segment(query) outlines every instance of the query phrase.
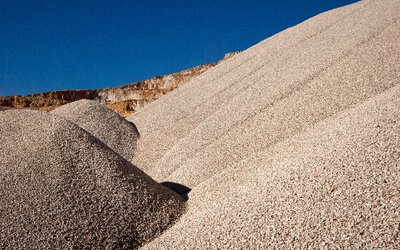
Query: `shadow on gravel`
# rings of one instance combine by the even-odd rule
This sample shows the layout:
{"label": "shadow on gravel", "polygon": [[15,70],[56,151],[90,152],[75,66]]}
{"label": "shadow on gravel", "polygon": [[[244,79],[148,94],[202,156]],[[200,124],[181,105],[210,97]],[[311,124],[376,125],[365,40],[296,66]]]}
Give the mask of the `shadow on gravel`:
{"label": "shadow on gravel", "polygon": [[191,190],[192,189],[188,187],[178,183],[170,182],[166,181],[168,182],[162,182],[161,184],[168,188],[177,193],[186,201],[189,199],[188,195]]}
{"label": "shadow on gravel", "polygon": [[138,140],[140,138],[140,134],[138,129],[134,123],[130,121],[129,122],[132,126],[133,133],[137,136]]}

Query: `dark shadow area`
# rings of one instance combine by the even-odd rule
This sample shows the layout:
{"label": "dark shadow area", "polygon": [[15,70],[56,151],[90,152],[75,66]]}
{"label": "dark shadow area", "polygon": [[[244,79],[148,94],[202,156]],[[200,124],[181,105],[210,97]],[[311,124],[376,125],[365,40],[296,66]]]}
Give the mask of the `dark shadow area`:
{"label": "dark shadow area", "polygon": [[140,134],[138,129],[134,123],[130,121],[127,121],[131,124],[133,132],[137,137],[139,139],[140,138]]}
{"label": "dark shadow area", "polygon": [[[132,148],[133,152],[136,152],[137,148],[138,141],[140,138],[140,134],[138,129],[136,125],[132,122],[127,120],[131,126],[132,131],[136,137],[136,139],[132,144]],[[130,160],[132,160],[131,158]]]}
{"label": "dark shadow area", "polygon": [[161,184],[168,188],[177,193],[186,201],[189,199],[188,195],[191,190],[192,189],[188,187],[178,183],[170,182],[166,181],[168,182],[162,182]]}

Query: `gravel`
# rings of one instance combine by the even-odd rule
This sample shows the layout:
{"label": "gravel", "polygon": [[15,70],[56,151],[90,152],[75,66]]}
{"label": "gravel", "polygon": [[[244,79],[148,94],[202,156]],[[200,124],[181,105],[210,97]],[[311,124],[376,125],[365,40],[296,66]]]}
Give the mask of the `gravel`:
{"label": "gravel", "polygon": [[0,112],[0,119],[0,249],[129,249],[136,248],[159,234],[181,215],[185,207],[184,201],[180,196],[154,181],[147,175],[110,149],[101,141],[73,123],[51,114],[39,111],[16,110]]}
{"label": "gravel", "polygon": [[158,181],[179,183],[190,188],[187,213],[171,229],[144,247],[150,249],[198,249],[319,248],[377,248],[396,249],[400,243],[399,145],[400,9],[400,0],[371,0],[360,2],[324,13],[286,30],[248,49],[199,76],[170,94],[162,97],[128,118],[136,124],[142,135],[133,162]]}
{"label": "gravel", "polygon": [[124,157],[129,161],[133,158],[136,147],[137,140],[140,136],[139,132],[134,124],[128,121],[116,113],[107,108],[96,101],[88,100],[83,99],[61,106],[50,113],[64,118],[76,124],[104,142],[109,147],[117,153]]}
{"label": "gravel", "polygon": [[321,14],[271,37],[210,69],[187,84],[151,103],[127,119],[137,126],[141,139],[132,125],[95,102],[82,101],[63,106],[51,114],[35,111],[0,111],[0,248],[136,248],[141,246],[145,249],[398,249],[400,242],[400,0],[366,0]]}
{"label": "gravel", "polygon": [[386,249],[398,249],[400,242],[400,101],[400,86],[396,86],[382,94],[370,99],[354,108],[345,111],[323,121],[290,138],[280,142],[261,152],[255,153],[231,167],[196,186],[189,194],[188,210],[175,225],[144,247],[144,249]]}

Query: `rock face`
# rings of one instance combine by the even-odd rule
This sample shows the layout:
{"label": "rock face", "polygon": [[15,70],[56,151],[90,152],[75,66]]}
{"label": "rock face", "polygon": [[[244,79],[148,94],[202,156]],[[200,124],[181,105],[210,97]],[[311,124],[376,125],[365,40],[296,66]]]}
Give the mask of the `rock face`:
{"label": "rock face", "polygon": [[133,249],[157,236],[172,223],[184,210],[184,203],[180,196],[153,180],[147,175],[120,156],[91,134],[69,121],[46,112],[29,110],[11,110],[0,112],[0,249]]}
{"label": "rock face", "polygon": [[58,106],[75,101],[82,99],[95,99],[97,96],[97,90],[67,90],[65,91],[58,91],[34,94],[22,96],[10,96],[0,97],[0,108],[4,109],[11,108],[18,108],[16,109],[24,108],[28,108],[44,110],[48,111],[53,109]]}
{"label": "rock face", "polygon": [[133,158],[136,147],[136,143],[139,137],[139,133],[135,125],[120,116],[116,113],[108,109],[98,102],[84,99],[78,101],[72,102],[55,109],[50,113],[62,117],[79,126],[99,139],[114,151],[129,161]]}
{"label": "rock face", "polygon": [[159,76],[146,80],[116,87],[92,90],[74,90],[58,91],[34,94],[22,96],[10,96],[0,97],[0,111],[9,108],[26,108],[50,111],[59,106],[75,101],[83,99],[95,100],[105,105],[112,110],[125,117],[131,114],[152,101],[186,83],[195,77],[201,74],[220,63],[241,52],[226,53],[224,58],[217,62],[202,65],[169,75]]}

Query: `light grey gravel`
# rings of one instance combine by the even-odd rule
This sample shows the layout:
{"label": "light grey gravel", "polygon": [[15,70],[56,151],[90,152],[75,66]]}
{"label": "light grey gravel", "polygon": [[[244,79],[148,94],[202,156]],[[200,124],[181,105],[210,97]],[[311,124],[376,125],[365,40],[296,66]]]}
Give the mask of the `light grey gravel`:
{"label": "light grey gravel", "polygon": [[0,112],[0,249],[132,249],[156,236],[173,222],[184,210],[184,203],[180,196],[154,181],[147,175],[110,149],[103,142],[76,125],[64,119],[48,113],[39,111],[16,110]]}
{"label": "light grey gravel", "polygon": [[62,106],[52,111],[51,113],[64,118],[76,124],[95,136],[96,137],[101,140],[109,147],[117,153],[124,157],[129,161],[133,158],[136,147],[137,140],[140,135],[135,125],[96,101],[83,99],[83,100],[76,101]]}
{"label": "light grey gravel", "polygon": [[400,98],[399,94],[400,72],[400,0],[367,0],[324,13],[271,37],[211,69],[175,91],[150,104],[128,119],[134,121],[142,135],[133,161],[156,180],[180,183],[190,188],[187,213],[171,228],[144,248],[151,249],[343,249],[397,249],[400,244],[400,189],[399,136]]}
{"label": "light grey gravel", "polygon": [[[192,189],[188,194],[187,211],[177,220],[184,210],[182,199],[156,182],[115,153],[130,151],[129,145],[123,144],[124,150],[112,145],[113,151],[93,136],[98,137],[106,143],[119,120],[110,119],[102,115],[104,108],[88,103],[70,104],[79,111],[74,113],[65,106],[64,114],[71,114],[69,119],[87,129],[92,135],[61,118],[35,111],[0,111],[0,198],[1,248],[13,244],[33,248],[38,244],[44,248],[64,247],[120,248],[120,243],[134,247],[146,242],[143,249],[399,249],[400,242],[400,0],[366,0],[324,13],[286,30],[221,63],[175,91],[151,103],[127,119],[135,122],[141,136],[132,162],[158,181],[182,184]],[[98,121],[113,120],[101,128]],[[116,131],[121,136],[125,128]],[[44,241],[37,244],[36,237]],[[82,115],[79,122],[73,120]]]}
{"label": "light grey gravel", "polygon": [[153,241],[146,245],[143,249],[398,249],[400,243],[400,84],[378,96],[323,121],[294,136],[275,144],[264,151],[252,155],[222,172],[197,185],[190,193],[187,213],[182,216],[177,223]]}
{"label": "light grey gravel", "polygon": [[399,63],[400,59],[400,2],[396,0],[362,1],[350,6],[322,14],[299,25],[274,36],[222,63],[171,94],[166,96],[129,118],[136,124],[141,132],[142,139],[138,141],[138,148],[134,162],[155,179],[161,181],[174,181],[193,187],[202,181],[241,160],[254,151],[260,151],[282,140],[302,131],[312,125],[388,89],[397,84],[400,77]]}

